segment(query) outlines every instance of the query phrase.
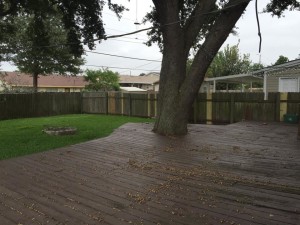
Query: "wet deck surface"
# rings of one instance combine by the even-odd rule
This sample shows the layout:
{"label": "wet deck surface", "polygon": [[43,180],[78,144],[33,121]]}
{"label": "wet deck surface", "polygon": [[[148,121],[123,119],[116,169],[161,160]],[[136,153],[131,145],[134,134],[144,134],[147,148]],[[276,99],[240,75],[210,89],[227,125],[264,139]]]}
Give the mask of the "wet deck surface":
{"label": "wet deck surface", "polygon": [[242,224],[300,224],[300,141],[296,140],[297,127],[283,124],[266,124],[245,122],[225,126],[191,125],[189,134],[185,137],[176,138],[159,136],[151,132],[152,124],[127,124],[117,130],[109,137],[29,156],[0,161],[0,225],[67,224],[71,225],[88,224],[111,224],[115,225],[130,224]]}

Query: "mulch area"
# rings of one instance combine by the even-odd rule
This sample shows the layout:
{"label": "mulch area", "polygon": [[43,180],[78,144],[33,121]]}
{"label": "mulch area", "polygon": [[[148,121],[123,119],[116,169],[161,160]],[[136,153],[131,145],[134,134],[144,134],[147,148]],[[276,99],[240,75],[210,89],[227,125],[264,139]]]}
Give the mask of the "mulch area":
{"label": "mulch area", "polygon": [[238,224],[242,225],[253,224],[300,224],[300,140],[297,140],[297,126],[278,123],[243,122],[224,126],[210,125],[190,125],[188,135],[184,137],[162,137],[151,132],[152,124],[127,124],[118,129],[108,137],[46,152],[12,159],[0,161],[0,225],[67,224],[71,225],[88,224],[153,224],[157,225],[172,224]]}

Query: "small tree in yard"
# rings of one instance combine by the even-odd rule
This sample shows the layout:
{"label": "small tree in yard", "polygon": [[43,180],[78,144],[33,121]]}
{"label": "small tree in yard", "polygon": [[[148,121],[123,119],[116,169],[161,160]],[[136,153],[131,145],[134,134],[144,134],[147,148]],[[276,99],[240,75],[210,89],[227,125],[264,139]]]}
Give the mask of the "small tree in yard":
{"label": "small tree in yard", "polygon": [[87,70],[86,73],[85,80],[89,82],[89,84],[85,86],[87,90],[100,91],[116,91],[120,89],[119,82],[119,77],[118,73],[116,73],[107,69],[102,69],[104,70]]}
{"label": "small tree in yard", "polygon": [[[223,50],[218,52],[212,62],[207,71],[206,76],[209,77],[215,77],[232,75],[236,74],[247,73],[250,69],[251,64],[250,55],[248,54],[241,55],[239,51],[238,45],[231,46],[227,45]],[[218,81],[217,85],[217,89],[221,90],[226,88],[226,85],[223,83],[219,83]],[[238,87],[238,85],[236,84],[230,84],[229,87],[230,89],[234,89]]]}
{"label": "small tree in yard", "polygon": [[249,71],[251,64],[250,55],[248,54],[241,55],[239,52],[239,49],[237,45],[231,46],[227,45],[223,50],[218,52],[212,62],[207,71],[207,77],[215,77],[232,75],[236,74],[245,73]]}
{"label": "small tree in yard", "polygon": [[[3,53],[6,57],[2,57],[7,61],[12,61],[18,68],[20,72],[31,74],[33,78],[33,89],[36,93],[38,85],[38,76],[53,73],[65,74],[70,73],[73,75],[79,73],[80,67],[84,62],[82,58],[73,54],[69,46],[65,46],[67,39],[67,34],[59,17],[58,13],[46,15],[36,11],[33,15],[31,15],[24,13],[15,18],[11,18],[10,23],[15,29],[14,35],[11,36],[4,44],[5,49],[1,49]],[[52,45],[63,44],[60,46],[52,47]]]}

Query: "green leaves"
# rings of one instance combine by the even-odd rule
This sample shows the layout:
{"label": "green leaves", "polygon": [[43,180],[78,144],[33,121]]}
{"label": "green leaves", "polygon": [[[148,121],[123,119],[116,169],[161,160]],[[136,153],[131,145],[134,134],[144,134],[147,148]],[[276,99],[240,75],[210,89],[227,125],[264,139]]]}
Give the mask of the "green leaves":
{"label": "green leaves", "polygon": [[276,62],[275,61],[274,65],[279,65],[287,62],[290,60],[288,58],[282,55],[280,55]]}
{"label": "green leaves", "polygon": [[224,76],[242,73],[248,72],[250,69],[251,62],[249,58],[251,56],[245,54],[241,56],[237,45],[230,47],[228,44],[224,49],[223,51],[219,51],[210,66],[208,70],[207,75],[209,77],[213,77]]}
{"label": "green leaves", "polygon": [[89,82],[89,86],[88,84],[86,87],[87,90],[100,91],[108,91],[115,90],[115,91],[120,89],[119,82],[119,78],[118,73],[116,73],[107,69],[102,69],[104,70],[87,70],[86,73],[85,80]]}
{"label": "green leaves", "polygon": [[274,16],[281,17],[284,11],[288,9],[290,10],[294,10],[296,9],[300,10],[300,2],[297,0],[272,0],[271,2],[267,4],[266,9],[265,8],[264,12],[269,12]]}
{"label": "green leaves", "polygon": [[62,74],[69,73],[75,74],[79,72],[79,66],[83,64],[83,60],[72,53],[70,48],[67,44],[67,32],[64,28],[59,14],[43,15],[39,12],[38,12],[33,15],[31,15],[24,13],[15,18],[13,24],[16,29],[16,35],[11,37],[7,44],[13,55],[12,60],[22,73],[23,72],[33,74],[41,74],[58,73]]}

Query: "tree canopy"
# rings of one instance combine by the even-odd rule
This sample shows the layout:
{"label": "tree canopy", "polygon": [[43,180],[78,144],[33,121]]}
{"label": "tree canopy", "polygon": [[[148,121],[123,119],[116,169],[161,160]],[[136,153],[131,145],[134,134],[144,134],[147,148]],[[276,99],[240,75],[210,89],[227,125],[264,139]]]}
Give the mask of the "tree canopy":
{"label": "tree canopy", "polygon": [[[80,72],[80,67],[84,62],[80,55],[75,57],[72,52],[70,46],[66,45],[67,41],[67,33],[61,21],[60,14],[52,12],[51,14],[42,14],[39,12],[32,14],[28,14],[24,12],[15,17],[11,17],[6,18],[11,22],[9,24],[14,31],[14,35],[8,38],[4,37],[5,41],[1,45],[0,53],[2,51],[4,60],[11,61],[16,65],[21,72],[32,74],[34,90],[37,90],[38,75],[44,75],[52,73],[66,74],[67,73],[76,74]],[[0,27],[5,27],[7,23]]]}
{"label": "tree canopy", "polygon": [[87,90],[100,91],[116,91],[120,89],[119,82],[119,74],[107,69],[98,70],[87,70],[86,72],[86,76],[84,76],[85,80],[89,82],[89,84],[85,86]]}
{"label": "tree canopy", "polygon": [[282,55],[281,54],[274,64],[275,65],[279,65],[285,63],[289,61],[288,57],[286,57]]}
{"label": "tree canopy", "polygon": [[[83,48],[83,44],[87,44],[89,48],[93,48],[95,44],[94,38],[100,41],[105,38],[105,32],[102,19],[102,11],[104,6],[106,5],[120,18],[122,11],[126,9],[124,6],[114,3],[110,0],[105,1],[91,0],[88,1],[84,0],[28,0],[24,1],[18,0],[0,0],[0,17],[5,18],[9,15],[15,16],[23,12],[27,14],[35,14],[38,12],[42,15],[48,14],[58,10],[62,16],[61,20],[63,23],[64,27],[67,31],[67,41],[70,45],[73,54],[77,56],[84,54]],[[0,32],[0,40],[2,34]]]}
{"label": "tree canopy", "polygon": [[250,59],[250,55],[249,54],[245,54],[241,55],[239,51],[238,45],[231,46],[227,45],[224,49],[218,52],[212,62],[207,71],[207,77],[214,77],[232,75],[236,74],[245,73],[249,71],[252,63]]}

